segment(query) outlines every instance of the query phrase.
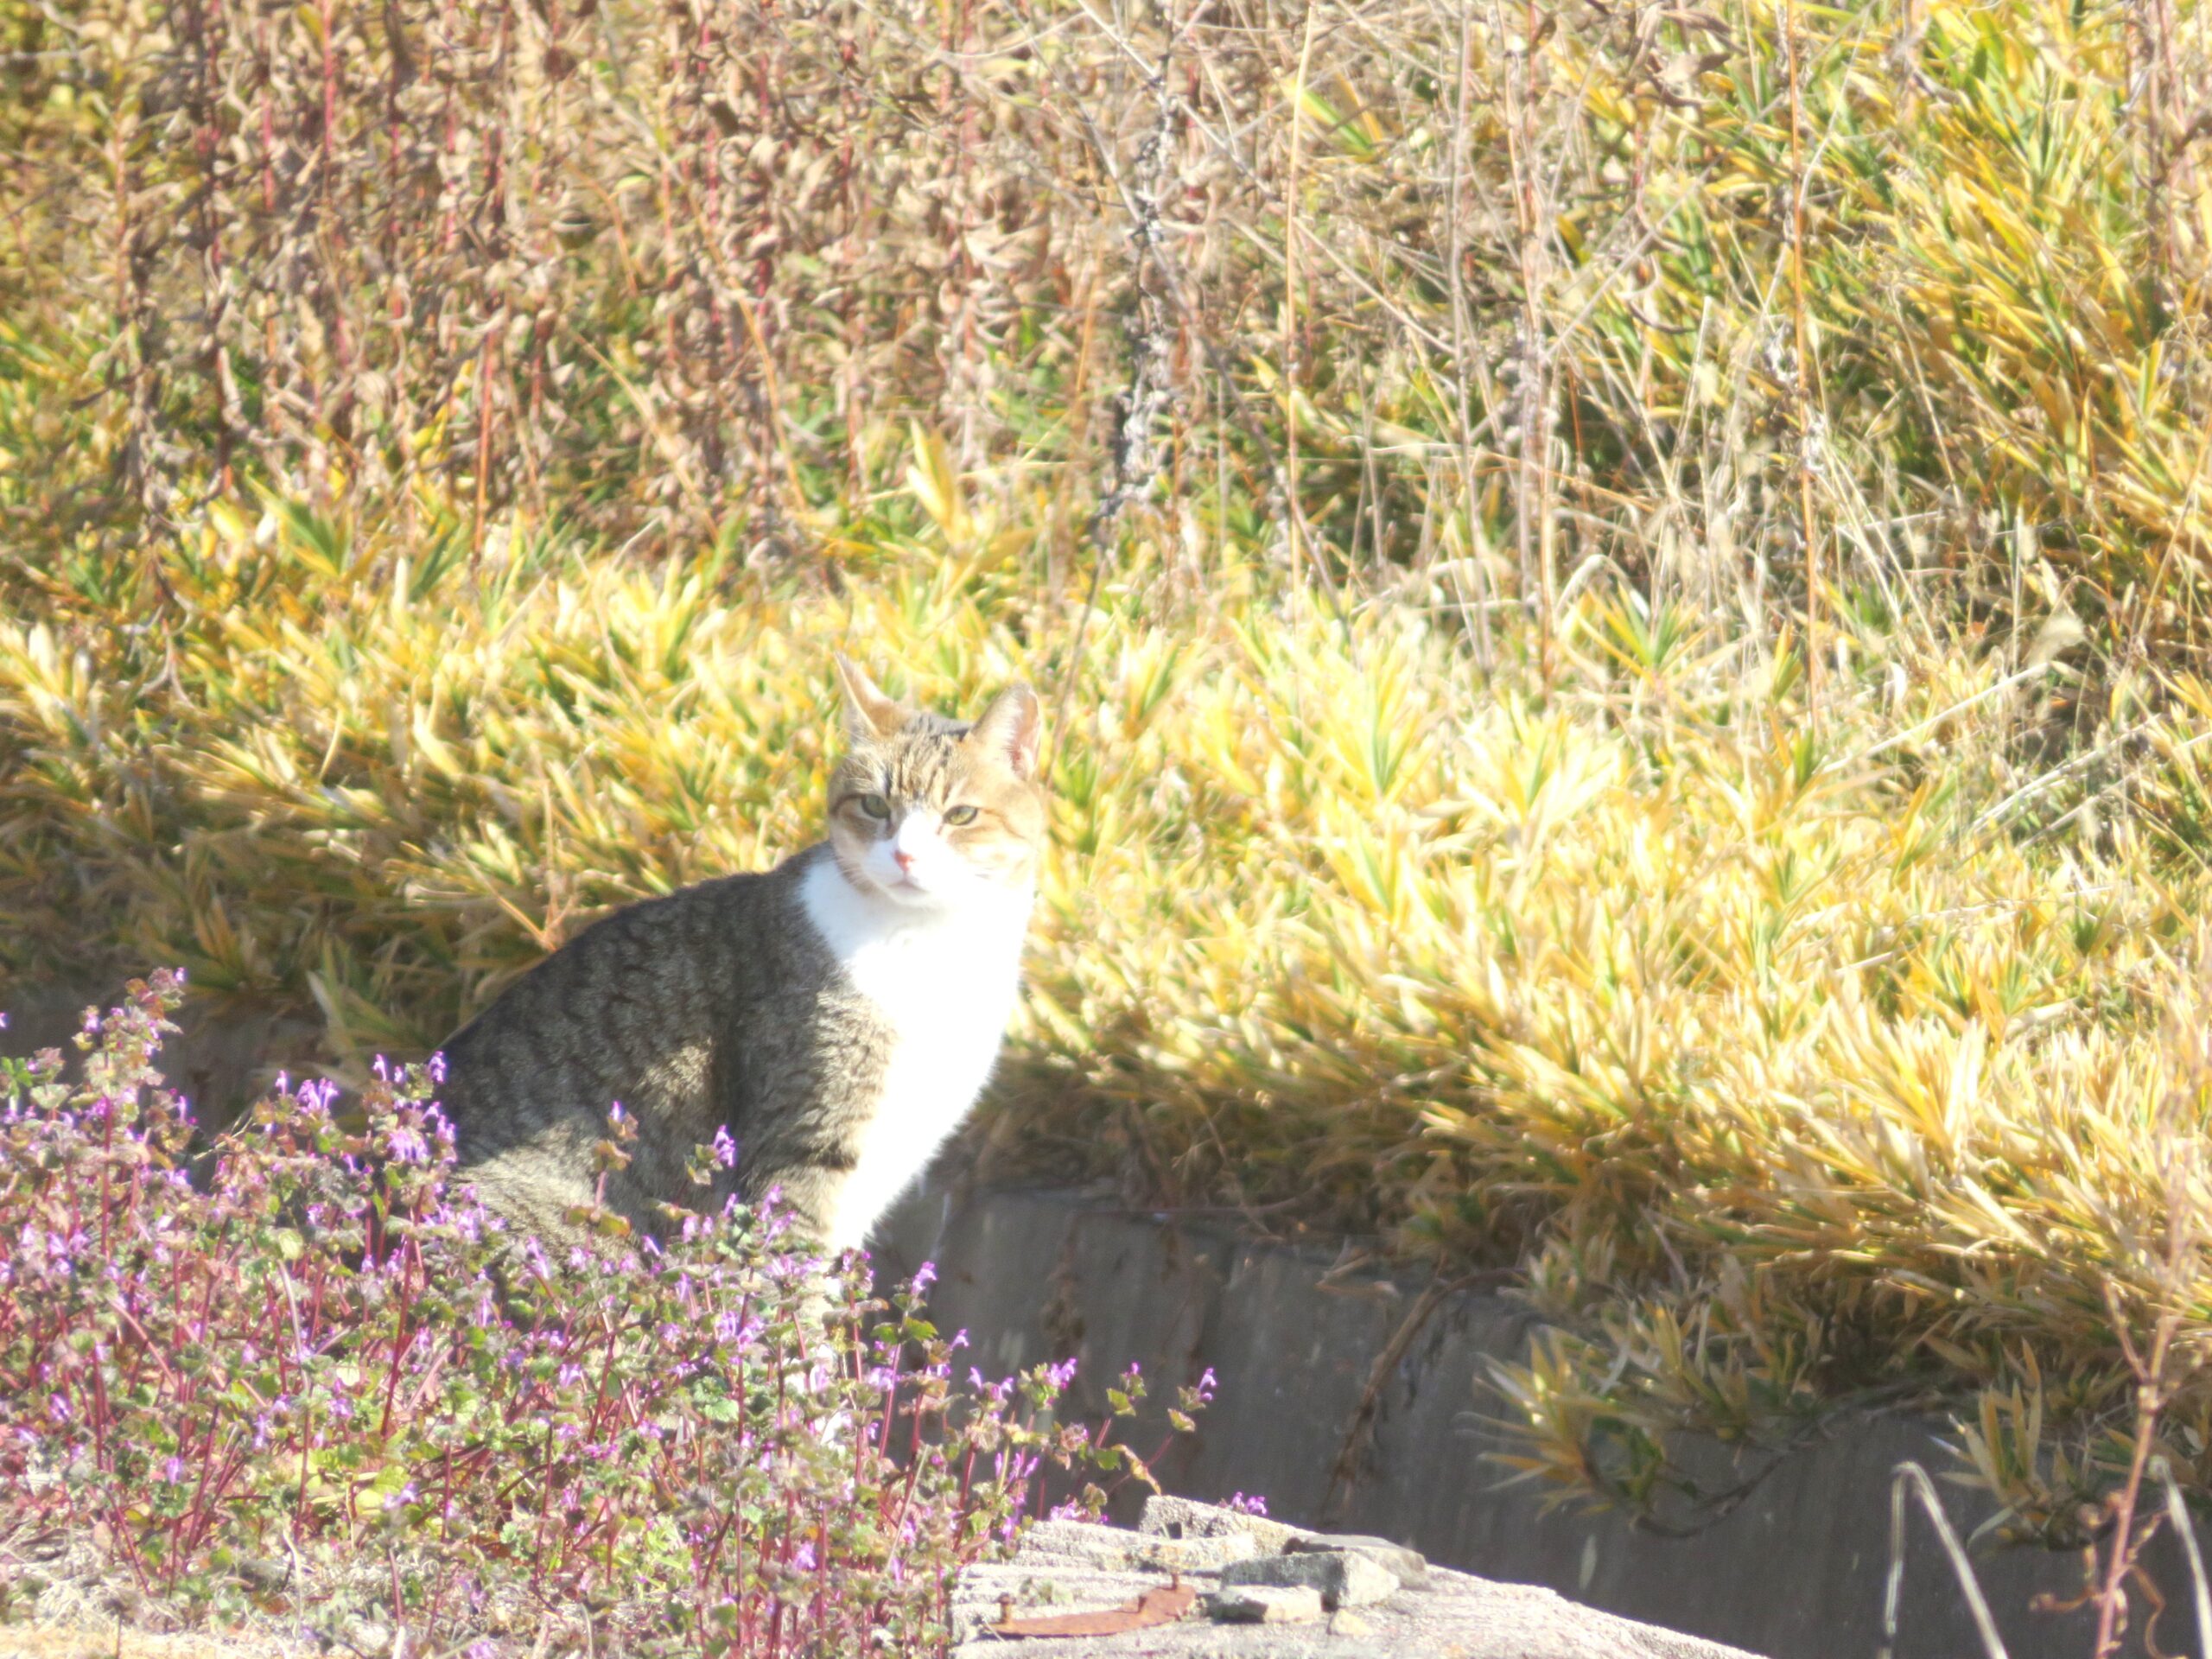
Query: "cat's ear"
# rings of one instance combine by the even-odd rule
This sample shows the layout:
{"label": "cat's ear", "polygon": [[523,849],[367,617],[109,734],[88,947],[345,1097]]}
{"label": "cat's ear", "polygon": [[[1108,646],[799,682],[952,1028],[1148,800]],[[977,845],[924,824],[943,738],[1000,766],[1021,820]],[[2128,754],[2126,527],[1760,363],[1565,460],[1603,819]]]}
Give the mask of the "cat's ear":
{"label": "cat's ear", "polygon": [[863,671],[841,652],[835,660],[845,695],[846,728],[849,735],[856,739],[890,738],[906,724],[906,710],[884,695]]}
{"label": "cat's ear", "polygon": [[966,741],[989,754],[1025,779],[1033,777],[1036,766],[1042,715],[1038,698],[1027,683],[1018,682],[1001,692],[974,725]]}

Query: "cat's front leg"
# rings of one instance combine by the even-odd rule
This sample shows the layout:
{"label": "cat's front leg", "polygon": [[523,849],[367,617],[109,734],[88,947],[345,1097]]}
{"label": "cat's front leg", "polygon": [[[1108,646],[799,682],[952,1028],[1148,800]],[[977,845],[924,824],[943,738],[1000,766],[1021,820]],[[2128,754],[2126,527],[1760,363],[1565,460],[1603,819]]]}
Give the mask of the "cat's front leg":
{"label": "cat's front leg", "polygon": [[755,1182],[747,1182],[748,1201],[759,1211],[765,1211],[771,1224],[779,1220],[786,1235],[796,1243],[831,1255],[842,1247],[835,1234],[838,1198],[849,1173],[813,1164],[791,1166],[772,1176],[765,1173]]}

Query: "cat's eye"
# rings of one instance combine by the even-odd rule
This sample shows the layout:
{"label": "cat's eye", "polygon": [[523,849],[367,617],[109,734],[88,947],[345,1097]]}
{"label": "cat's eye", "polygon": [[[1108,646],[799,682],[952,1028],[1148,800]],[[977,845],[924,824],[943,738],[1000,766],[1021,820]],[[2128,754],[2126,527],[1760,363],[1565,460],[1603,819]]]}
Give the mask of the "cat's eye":
{"label": "cat's eye", "polygon": [[890,816],[890,806],[887,798],[880,794],[864,794],[859,798],[861,809],[868,817],[878,820],[887,820]]}
{"label": "cat's eye", "polygon": [[971,805],[957,805],[946,810],[943,816],[943,821],[946,825],[955,827],[963,826],[974,822],[979,814],[977,809]]}

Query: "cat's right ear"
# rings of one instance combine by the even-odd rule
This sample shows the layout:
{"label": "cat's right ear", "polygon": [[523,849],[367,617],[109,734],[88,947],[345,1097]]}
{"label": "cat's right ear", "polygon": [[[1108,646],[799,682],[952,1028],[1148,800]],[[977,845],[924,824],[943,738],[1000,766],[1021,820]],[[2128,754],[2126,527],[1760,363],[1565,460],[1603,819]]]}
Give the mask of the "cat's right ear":
{"label": "cat's right ear", "polygon": [[1001,693],[976,722],[967,741],[992,753],[1022,779],[1033,779],[1037,762],[1041,716],[1038,698],[1027,683],[1016,682]]}
{"label": "cat's right ear", "polygon": [[845,724],[848,735],[855,739],[887,739],[895,734],[906,723],[906,710],[884,695],[862,670],[840,652],[835,660],[845,696]]}

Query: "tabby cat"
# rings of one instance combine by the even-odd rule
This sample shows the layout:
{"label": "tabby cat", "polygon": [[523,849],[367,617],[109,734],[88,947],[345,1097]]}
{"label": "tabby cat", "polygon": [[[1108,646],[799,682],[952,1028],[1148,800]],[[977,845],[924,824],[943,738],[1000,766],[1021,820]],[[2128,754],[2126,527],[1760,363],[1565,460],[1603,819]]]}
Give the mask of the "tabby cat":
{"label": "tabby cat", "polygon": [[1018,992],[1019,966],[1047,817],[1036,773],[1040,715],[1027,684],[1007,688],[971,726],[899,705],[840,656],[849,747],[830,782],[827,837],[766,873],[731,875],[627,907],[596,923],[533,968],[445,1045],[443,1105],[454,1127],[461,1173],[492,1209],[544,1236],[570,1236],[599,1179],[594,1153],[617,1103],[637,1128],[629,1165],[606,1176],[605,1205],[654,1231],[661,1200],[698,1209],[705,1199],[686,1166],[724,1131],[721,1189],[756,1202],[778,1187],[798,1231],[832,1249],[851,1248],[923,1170],[984,1086]]}

